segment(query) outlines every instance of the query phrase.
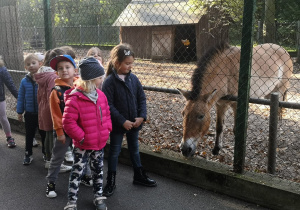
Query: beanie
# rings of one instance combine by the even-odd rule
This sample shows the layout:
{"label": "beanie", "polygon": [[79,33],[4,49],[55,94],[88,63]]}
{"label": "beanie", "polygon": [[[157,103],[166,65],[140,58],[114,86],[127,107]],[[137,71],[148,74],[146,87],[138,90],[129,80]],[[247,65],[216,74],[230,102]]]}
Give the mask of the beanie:
{"label": "beanie", "polygon": [[83,80],[91,80],[102,76],[105,74],[104,69],[100,64],[98,60],[97,60],[93,57],[89,57],[82,59],[79,63],[79,72],[82,79]]}
{"label": "beanie", "polygon": [[57,71],[57,64],[62,61],[67,61],[71,63],[74,67],[75,68],[76,68],[76,64],[73,58],[69,55],[60,55],[58,56],[57,56],[51,59],[50,63],[50,67],[55,70]]}

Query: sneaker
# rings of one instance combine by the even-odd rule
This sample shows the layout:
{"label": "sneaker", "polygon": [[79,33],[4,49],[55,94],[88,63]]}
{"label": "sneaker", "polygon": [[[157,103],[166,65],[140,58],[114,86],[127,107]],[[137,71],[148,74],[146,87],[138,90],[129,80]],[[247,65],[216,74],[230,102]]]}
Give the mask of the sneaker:
{"label": "sneaker", "polygon": [[50,161],[45,161],[45,167],[47,170],[50,166]]}
{"label": "sneaker", "polygon": [[94,200],[94,205],[96,206],[96,210],[107,210],[107,207],[105,203],[104,202],[105,199],[108,199],[105,197],[96,197]]}
{"label": "sneaker", "polygon": [[63,173],[71,171],[72,167],[73,166],[69,166],[62,164],[60,168],[60,169],[59,173]]}
{"label": "sneaker", "polygon": [[9,148],[13,148],[16,147],[16,143],[14,142],[14,138],[10,137],[7,137],[7,145]]}
{"label": "sneaker", "polygon": [[93,186],[93,181],[91,177],[86,175],[84,175],[81,179],[81,184],[82,184],[86,186],[91,187]]}
{"label": "sneaker", "polygon": [[71,151],[67,151],[65,155],[65,161],[68,162],[74,163],[73,162],[74,160],[73,155]]}
{"label": "sneaker", "polygon": [[77,210],[77,208],[76,204],[68,203],[64,208],[64,210]]}
{"label": "sneaker", "polygon": [[38,147],[39,144],[35,138],[33,138],[33,147]]}
{"label": "sneaker", "polygon": [[57,193],[55,191],[55,183],[51,182],[50,181],[47,185],[46,192],[46,197],[50,198],[54,198],[57,197]]}
{"label": "sneaker", "polygon": [[23,165],[30,165],[33,159],[33,158],[34,157],[25,155],[23,163]]}

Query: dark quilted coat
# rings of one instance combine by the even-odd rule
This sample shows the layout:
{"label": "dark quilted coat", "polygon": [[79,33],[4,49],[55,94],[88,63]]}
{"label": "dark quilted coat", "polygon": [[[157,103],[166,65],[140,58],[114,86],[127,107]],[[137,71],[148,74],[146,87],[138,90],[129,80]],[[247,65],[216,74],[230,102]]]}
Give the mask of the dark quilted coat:
{"label": "dark quilted coat", "polygon": [[[113,73],[109,75],[106,79],[103,84],[102,90],[105,94],[108,100],[108,103],[110,107],[111,116],[113,127],[113,132],[119,132],[123,133],[128,132],[123,127],[124,122],[127,120],[134,122],[136,117],[142,117],[145,121],[147,116],[146,101],[146,97],[141,84],[137,77],[133,74],[131,72],[127,74],[125,78],[125,83],[122,79],[121,80],[114,69]],[[132,128],[140,130],[142,128],[142,124],[137,128]]]}
{"label": "dark quilted coat", "polygon": [[16,99],[18,96],[18,91],[9,73],[6,68],[7,67],[0,67],[0,102],[5,100],[5,90],[4,85],[6,85],[6,86]]}

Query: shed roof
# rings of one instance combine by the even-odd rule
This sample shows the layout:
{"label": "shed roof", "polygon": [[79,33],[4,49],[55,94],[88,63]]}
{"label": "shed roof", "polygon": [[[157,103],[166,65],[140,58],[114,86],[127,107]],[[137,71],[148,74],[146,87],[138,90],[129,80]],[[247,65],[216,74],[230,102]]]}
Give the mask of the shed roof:
{"label": "shed roof", "polygon": [[113,26],[145,26],[168,25],[187,24],[191,24],[198,23],[201,17],[205,13],[202,11],[193,4],[188,0],[136,0],[132,0],[130,4],[126,7],[114,23]]}

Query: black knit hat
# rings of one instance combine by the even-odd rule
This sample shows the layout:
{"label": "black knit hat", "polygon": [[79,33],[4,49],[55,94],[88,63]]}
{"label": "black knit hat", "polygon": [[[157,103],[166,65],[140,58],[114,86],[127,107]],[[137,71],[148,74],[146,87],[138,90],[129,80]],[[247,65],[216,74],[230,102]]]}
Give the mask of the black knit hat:
{"label": "black knit hat", "polygon": [[91,80],[102,76],[105,74],[104,69],[100,64],[98,60],[97,60],[93,57],[89,57],[82,59],[79,63],[79,72],[82,79],[83,80]]}

